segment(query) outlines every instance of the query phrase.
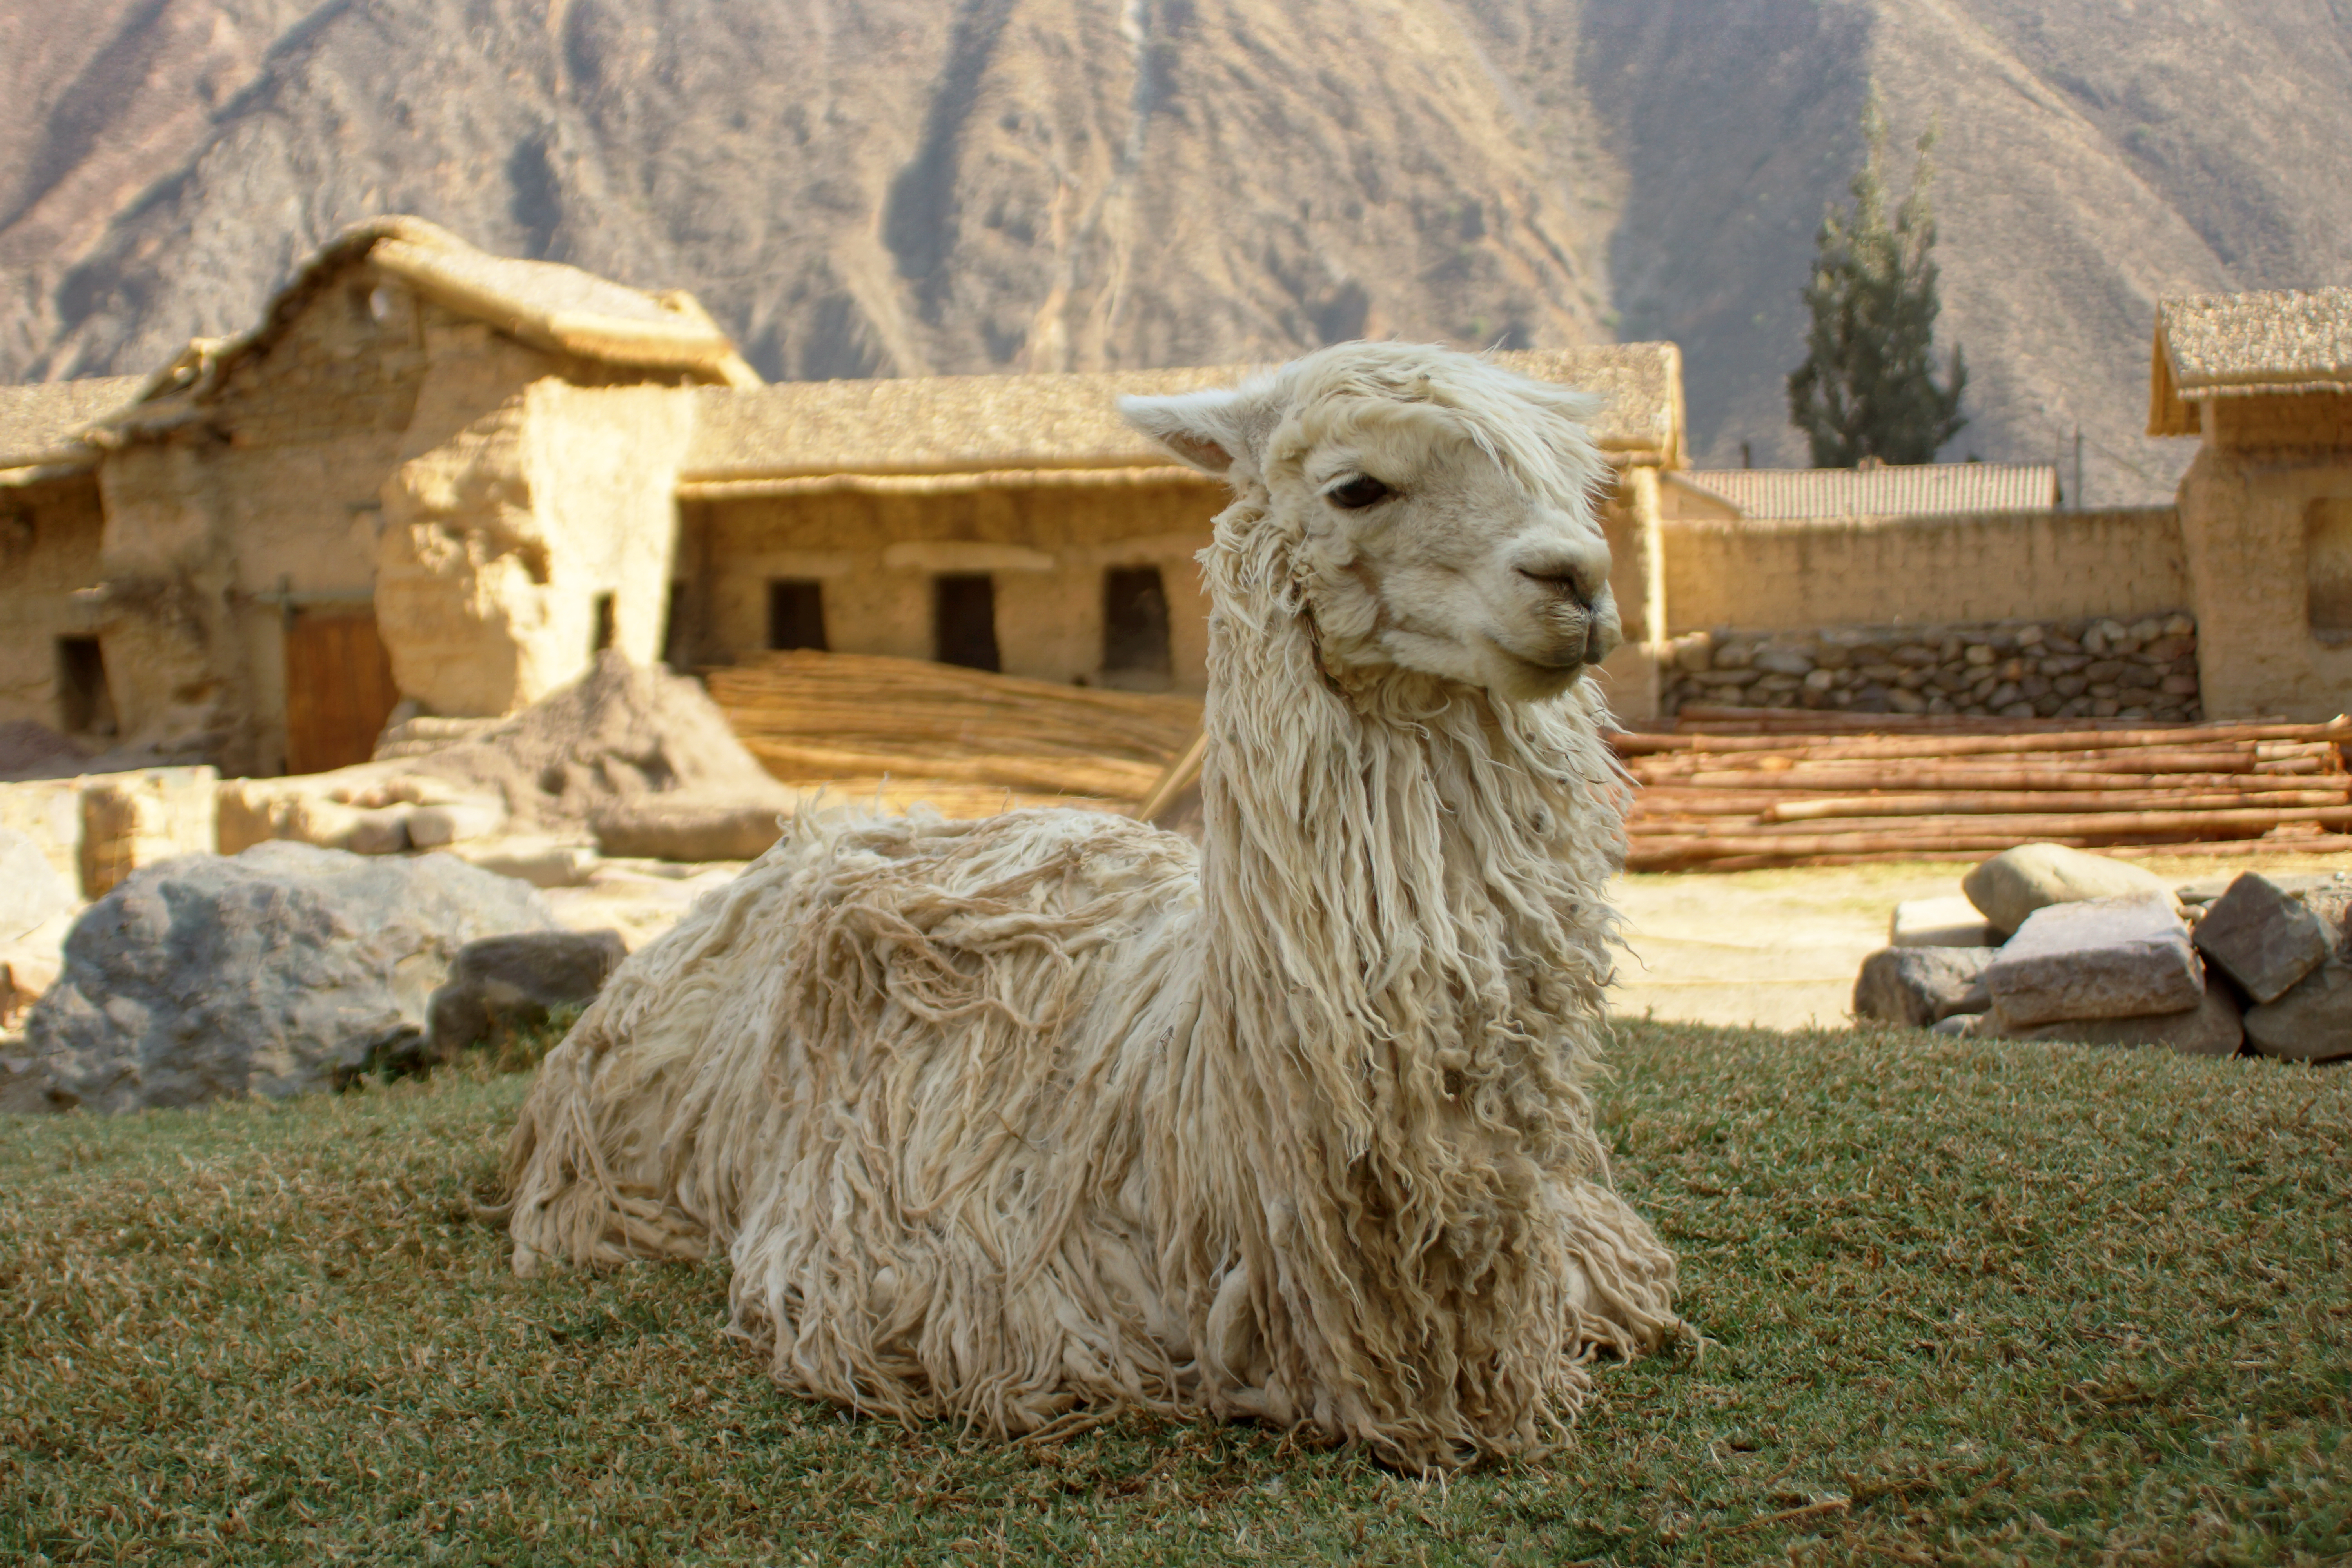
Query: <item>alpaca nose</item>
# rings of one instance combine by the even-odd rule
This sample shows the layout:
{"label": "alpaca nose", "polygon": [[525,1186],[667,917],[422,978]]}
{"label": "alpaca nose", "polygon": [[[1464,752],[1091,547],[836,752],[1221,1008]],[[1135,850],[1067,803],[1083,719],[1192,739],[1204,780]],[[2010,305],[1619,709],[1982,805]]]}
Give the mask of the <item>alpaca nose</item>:
{"label": "alpaca nose", "polygon": [[1589,611],[1607,584],[1611,563],[1610,552],[1604,542],[1593,541],[1575,543],[1549,542],[1523,555],[1515,564],[1517,573],[1550,593],[1574,602],[1580,607]]}

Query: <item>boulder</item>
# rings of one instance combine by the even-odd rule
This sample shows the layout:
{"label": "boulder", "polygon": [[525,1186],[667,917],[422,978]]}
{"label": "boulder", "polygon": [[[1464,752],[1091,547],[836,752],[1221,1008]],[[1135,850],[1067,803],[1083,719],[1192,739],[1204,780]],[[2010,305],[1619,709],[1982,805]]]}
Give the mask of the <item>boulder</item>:
{"label": "boulder", "polygon": [[2352,1057],[2352,967],[2333,955],[2275,1001],[2249,1009],[2243,1020],[2249,1045],[2258,1054],[2292,1060],[2320,1061]]}
{"label": "boulder", "polygon": [[1853,1011],[1856,1016],[1924,1027],[1957,1014],[1983,1012],[1991,1003],[1983,977],[1997,951],[1989,947],[1896,947],[1872,953],[1864,963],[1853,993]]}
{"label": "boulder", "polygon": [[478,940],[460,949],[451,965],[448,979],[433,995],[428,1009],[430,1053],[444,1062],[499,1029],[526,1027],[545,1022],[551,1007],[591,1003],[627,952],[619,931],[529,931]]}
{"label": "boulder", "polygon": [[2202,967],[2186,926],[2176,910],[2169,890],[2159,886],[2154,893],[2052,904],[2032,911],[1985,971],[1994,1014],[2001,1030],[2063,1020],[2126,1017],[2180,1012],[2196,1007],[2204,991]]}
{"label": "boulder", "polygon": [[2159,1047],[2181,1055],[2219,1058],[2236,1055],[2245,1037],[2238,1007],[2221,987],[2208,988],[2198,1005],[2178,1012],[2148,1016],[2077,1020],[2027,1026],[2007,1026],[1998,1013],[1988,1016],[1978,1035],[2025,1041],[2067,1042],[2116,1047]]}
{"label": "boulder", "polygon": [[428,1000],[464,944],[487,936],[553,928],[552,914],[535,889],[440,854],[404,859],[368,858],[294,842],[271,841],[233,857],[185,856],[138,872],[83,912],[66,941],[63,975],[30,1013],[26,1042],[62,1102],[106,1111],[185,1105],[250,1093],[276,1098],[337,1086],[360,1070],[415,1057],[424,1049]]}
{"label": "boulder", "polygon": [[2199,950],[2239,983],[2257,1005],[2275,1001],[2324,962],[2336,945],[2337,933],[2303,901],[2263,874],[2250,872],[2237,877],[2223,895],[2208,905],[2192,938]]}
{"label": "boulder", "polygon": [[745,861],[758,858],[780,838],[782,830],[775,804],[744,804],[676,796],[657,797],[641,795],[604,806],[593,816],[591,824],[600,852],[607,857],[657,859],[684,862]]}
{"label": "boulder", "polygon": [[1995,945],[1998,940],[1989,921],[1965,896],[1950,896],[1942,898],[1902,901],[1896,905],[1890,925],[1890,945],[1895,947],[1979,948]]}
{"label": "boulder", "polygon": [[1999,931],[2017,931],[2033,911],[2053,904],[2116,898],[2137,893],[2161,895],[2168,903],[2172,897],[2169,886],[2146,869],[2061,846],[2036,844],[2017,847],[1982,862],[1963,879],[1962,887],[1969,900]]}
{"label": "boulder", "polygon": [[60,877],[38,847],[26,835],[0,826],[0,944],[26,936],[52,919],[72,909],[79,901],[72,888]]}

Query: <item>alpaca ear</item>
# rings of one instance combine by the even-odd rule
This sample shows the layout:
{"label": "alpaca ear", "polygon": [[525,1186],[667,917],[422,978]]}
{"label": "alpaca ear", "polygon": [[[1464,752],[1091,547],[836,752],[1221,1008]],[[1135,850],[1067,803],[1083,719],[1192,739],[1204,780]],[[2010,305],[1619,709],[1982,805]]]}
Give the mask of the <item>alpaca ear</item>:
{"label": "alpaca ear", "polygon": [[1118,408],[1129,423],[1190,465],[1223,476],[1247,449],[1244,395],[1234,390],[1217,389],[1167,396],[1122,396]]}

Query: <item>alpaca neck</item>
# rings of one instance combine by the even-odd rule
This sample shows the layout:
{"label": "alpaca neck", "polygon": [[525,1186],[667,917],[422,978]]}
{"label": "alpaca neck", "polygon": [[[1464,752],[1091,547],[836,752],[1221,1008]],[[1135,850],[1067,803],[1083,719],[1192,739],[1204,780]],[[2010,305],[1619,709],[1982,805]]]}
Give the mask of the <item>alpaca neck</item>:
{"label": "alpaca neck", "polygon": [[1615,778],[1595,736],[1588,697],[1578,694],[1543,710],[1497,710],[1480,693],[1432,678],[1391,671],[1340,688],[1326,674],[1277,540],[1224,521],[1208,559],[1213,600],[1208,752],[1203,766],[1203,1010],[1239,1079],[1269,1089],[1272,1077],[1335,1143],[1328,1154],[1414,1169],[1404,1142],[1475,1126],[1551,1138],[1607,978],[1609,926],[1598,895],[1617,843]]}

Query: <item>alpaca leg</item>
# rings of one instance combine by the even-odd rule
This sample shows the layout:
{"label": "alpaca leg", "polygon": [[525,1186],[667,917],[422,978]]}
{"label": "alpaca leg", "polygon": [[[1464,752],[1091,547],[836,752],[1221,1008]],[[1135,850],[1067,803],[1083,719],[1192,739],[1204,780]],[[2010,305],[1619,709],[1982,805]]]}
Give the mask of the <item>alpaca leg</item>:
{"label": "alpaca leg", "polygon": [[1565,1203],[1572,1317],[1570,1351],[1579,1357],[1604,1350],[1624,1357],[1657,1350],[1683,1325],[1672,1308],[1677,1265],[1647,1222],[1609,1187],[1581,1180],[1568,1190]]}

